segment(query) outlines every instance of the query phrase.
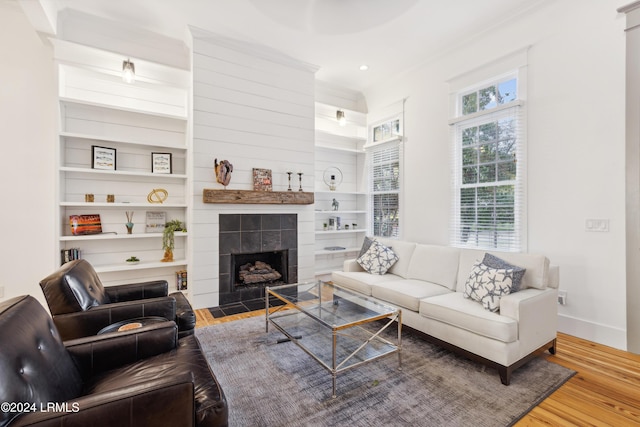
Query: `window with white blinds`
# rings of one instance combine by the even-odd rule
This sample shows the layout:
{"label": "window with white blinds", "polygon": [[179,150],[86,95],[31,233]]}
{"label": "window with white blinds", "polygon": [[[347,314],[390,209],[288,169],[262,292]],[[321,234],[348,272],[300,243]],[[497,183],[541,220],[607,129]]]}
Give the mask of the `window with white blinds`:
{"label": "window with white blinds", "polygon": [[370,210],[371,226],[370,233],[375,236],[384,237],[400,237],[400,172],[401,146],[399,140],[391,141],[368,149],[370,193]]}
{"label": "window with white blinds", "polygon": [[455,246],[518,252],[524,250],[525,238],[525,182],[524,105],[518,98],[517,77],[512,76],[458,95],[460,115],[451,121],[454,152],[453,157],[453,199],[451,238],[451,244]]}

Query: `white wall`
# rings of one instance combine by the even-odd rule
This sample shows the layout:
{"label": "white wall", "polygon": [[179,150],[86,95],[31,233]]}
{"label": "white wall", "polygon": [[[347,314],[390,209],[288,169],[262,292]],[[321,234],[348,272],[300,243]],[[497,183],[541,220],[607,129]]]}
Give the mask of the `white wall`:
{"label": "white wall", "polygon": [[27,20],[17,2],[1,1],[0,6],[0,56],[2,60],[0,71],[0,129],[3,156],[0,159],[0,183],[2,202],[0,213],[0,223],[4,224],[0,248],[0,286],[4,286],[4,299],[23,294],[32,294],[46,306],[38,282],[55,269],[54,214],[54,146],[56,126],[55,79],[51,48],[43,44]]}
{"label": "white wall", "polygon": [[[405,181],[406,212],[404,219],[404,235],[422,242],[447,244],[450,208],[450,164],[450,138],[448,124],[448,80],[509,53],[529,46],[528,59],[528,251],[545,253],[561,270],[561,289],[568,291],[568,305],[559,307],[561,331],[622,349],[626,348],[625,289],[624,94],[625,47],[624,40],[624,18],[615,11],[624,1],[596,1],[563,0],[551,2],[519,19],[505,23],[447,54],[365,92],[370,113],[406,96]],[[586,218],[609,219],[610,233],[585,232]]]}
{"label": "white wall", "polygon": [[219,278],[219,243],[218,234],[220,213],[296,213],[298,217],[298,277],[299,281],[312,280],[314,276],[314,218],[313,205],[290,205],[206,204],[201,200],[204,188],[223,189],[222,185],[215,181],[214,159],[227,160],[234,165],[229,189],[253,190],[252,168],[272,169],[273,191],[287,191],[287,170],[303,171],[303,189],[311,192],[314,188],[314,69],[266,48],[242,43],[200,30],[192,28],[193,112],[193,215],[190,232],[192,236],[192,260],[189,273],[195,308],[219,306],[218,290]]}

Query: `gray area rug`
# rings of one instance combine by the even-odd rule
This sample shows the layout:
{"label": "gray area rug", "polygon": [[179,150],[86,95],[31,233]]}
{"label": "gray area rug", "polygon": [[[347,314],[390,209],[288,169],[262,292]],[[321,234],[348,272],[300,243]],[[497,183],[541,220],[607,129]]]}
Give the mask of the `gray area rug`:
{"label": "gray area rug", "polygon": [[331,374],[292,342],[276,343],[283,336],[271,325],[269,334],[265,333],[264,317],[255,317],[197,329],[196,334],[213,371],[221,384],[228,402],[230,426],[473,426],[508,426],[515,422],[572,376],[575,372],[537,357],[513,373],[510,386],[502,386],[497,371],[458,356],[405,332],[402,343],[402,371],[398,371],[398,356],[392,355],[338,374],[336,399],[331,397],[332,385]]}

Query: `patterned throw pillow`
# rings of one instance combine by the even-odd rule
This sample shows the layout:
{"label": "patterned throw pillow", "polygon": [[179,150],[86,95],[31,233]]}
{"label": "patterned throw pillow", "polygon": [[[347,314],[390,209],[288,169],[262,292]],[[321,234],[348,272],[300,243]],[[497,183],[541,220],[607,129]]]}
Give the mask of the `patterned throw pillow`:
{"label": "patterned throw pillow", "polygon": [[494,312],[498,312],[500,305],[500,298],[511,293],[513,272],[511,269],[499,269],[491,268],[479,261],[476,261],[465,284],[464,297],[472,299],[481,303],[485,309]]}
{"label": "patterned throw pillow", "polygon": [[525,268],[519,267],[511,264],[504,260],[489,253],[485,253],[482,263],[491,268],[504,269],[513,270],[512,279],[512,284],[511,294],[520,290],[522,280],[526,270]]}
{"label": "patterned throw pillow", "polygon": [[367,252],[371,245],[374,239],[372,239],[367,236],[365,236],[363,242],[363,244],[358,255],[358,258],[365,254]]}
{"label": "patterned throw pillow", "polygon": [[361,256],[357,260],[358,264],[369,273],[372,274],[383,275],[398,261],[398,257],[391,248],[386,247],[376,240],[373,240],[368,250]]}

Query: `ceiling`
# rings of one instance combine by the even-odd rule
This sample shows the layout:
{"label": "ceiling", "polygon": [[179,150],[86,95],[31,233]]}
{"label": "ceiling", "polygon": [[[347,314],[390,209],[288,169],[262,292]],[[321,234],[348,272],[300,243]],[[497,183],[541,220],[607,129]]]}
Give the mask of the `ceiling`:
{"label": "ceiling", "polygon": [[[318,66],[317,79],[361,92],[376,83],[435,57],[540,6],[548,0],[232,0],[40,0],[54,3],[58,10],[69,8],[180,39],[184,39],[186,26],[190,25],[234,38],[268,46],[296,59]],[[359,71],[362,64],[369,65],[369,71]]]}

